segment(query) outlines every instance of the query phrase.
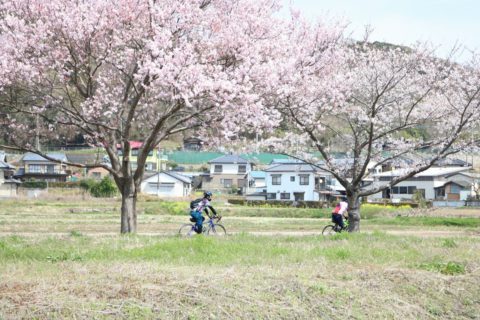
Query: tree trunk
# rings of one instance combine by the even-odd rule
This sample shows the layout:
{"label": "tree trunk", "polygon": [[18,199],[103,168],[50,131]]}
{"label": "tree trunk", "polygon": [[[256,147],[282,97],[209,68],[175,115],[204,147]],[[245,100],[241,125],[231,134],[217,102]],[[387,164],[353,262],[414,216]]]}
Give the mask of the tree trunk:
{"label": "tree trunk", "polygon": [[359,232],[360,230],[360,199],[358,195],[356,194],[350,194],[352,195],[347,195],[348,203],[349,204],[348,211],[349,216],[348,220],[349,222],[348,231],[351,232]]}
{"label": "tree trunk", "polygon": [[121,219],[121,233],[135,233],[137,228],[137,214],[136,210],[137,194],[137,190],[134,183],[132,177],[123,184],[123,188],[121,190],[122,196]]}

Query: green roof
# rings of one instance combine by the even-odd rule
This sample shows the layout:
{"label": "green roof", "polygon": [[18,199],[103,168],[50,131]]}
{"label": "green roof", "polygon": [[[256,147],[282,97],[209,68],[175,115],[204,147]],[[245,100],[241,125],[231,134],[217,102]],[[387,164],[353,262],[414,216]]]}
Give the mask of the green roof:
{"label": "green roof", "polygon": [[[222,153],[214,152],[206,152],[184,151],[174,151],[166,153],[169,160],[179,164],[186,164],[195,165],[206,164],[210,161],[226,154]],[[261,164],[268,164],[274,159],[288,159],[288,156],[283,155],[279,154],[269,153],[257,153],[253,154],[240,154],[240,156],[253,162]]]}

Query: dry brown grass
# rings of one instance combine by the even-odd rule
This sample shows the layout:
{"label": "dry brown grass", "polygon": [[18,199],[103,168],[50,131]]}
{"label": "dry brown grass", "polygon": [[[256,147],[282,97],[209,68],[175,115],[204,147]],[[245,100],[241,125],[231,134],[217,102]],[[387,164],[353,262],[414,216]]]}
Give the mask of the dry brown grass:
{"label": "dry brown grass", "polygon": [[[334,273],[330,264],[280,266],[211,268],[169,267],[159,266],[153,263],[89,264],[66,263],[32,275],[25,266],[10,271],[8,278],[3,280],[0,289],[0,309],[6,319],[29,318],[49,319],[54,318],[66,318],[87,319],[95,318],[178,319],[318,319],[478,319],[478,308],[480,304],[478,293],[478,270],[465,276],[448,276],[424,271],[367,266],[362,269],[342,265]],[[333,280],[332,273],[338,278]]]}

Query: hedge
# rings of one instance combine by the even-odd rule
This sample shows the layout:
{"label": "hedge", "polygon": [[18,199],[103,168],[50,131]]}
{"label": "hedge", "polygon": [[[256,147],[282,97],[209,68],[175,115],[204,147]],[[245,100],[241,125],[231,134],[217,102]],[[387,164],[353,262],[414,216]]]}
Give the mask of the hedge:
{"label": "hedge", "polygon": [[330,206],[330,202],[312,201],[287,201],[271,200],[267,201],[261,200],[257,200],[235,199],[228,199],[228,203],[238,205],[266,206],[279,207],[292,207],[292,206],[300,208],[325,208]]}

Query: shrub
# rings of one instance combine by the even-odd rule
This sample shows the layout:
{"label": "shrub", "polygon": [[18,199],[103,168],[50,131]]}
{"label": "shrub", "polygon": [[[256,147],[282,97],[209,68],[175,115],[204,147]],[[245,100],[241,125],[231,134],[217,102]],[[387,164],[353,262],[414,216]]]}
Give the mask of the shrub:
{"label": "shrub", "polygon": [[47,187],[47,182],[45,181],[26,181],[21,185],[25,188],[38,189],[46,189]]}
{"label": "shrub", "polygon": [[89,190],[92,196],[97,197],[112,197],[116,194],[117,190],[117,188],[112,179],[111,179],[107,176],[106,176],[98,183],[97,183]]}

